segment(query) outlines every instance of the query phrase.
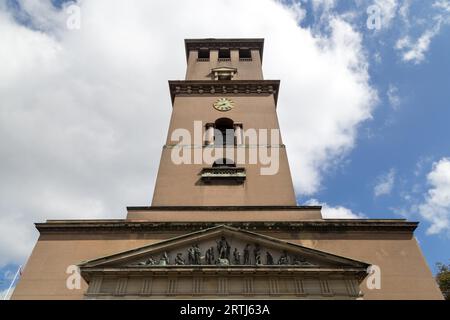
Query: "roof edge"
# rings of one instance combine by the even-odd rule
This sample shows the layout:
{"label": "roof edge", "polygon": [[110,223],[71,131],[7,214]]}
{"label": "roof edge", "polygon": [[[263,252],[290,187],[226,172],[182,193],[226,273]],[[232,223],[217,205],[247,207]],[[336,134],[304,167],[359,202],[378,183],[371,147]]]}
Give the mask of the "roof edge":
{"label": "roof edge", "polygon": [[201,48],[217,49],[225,47],[231,49],[242,48],[242,47],[258,49],[260,53],[261,61],[263,60],[264,38],[204,38],[196,39],[190,38],[192,39],[185,39],[184,42],[185,43],[186,59],[188,59],[190,49],[191,50],[197,50]]}

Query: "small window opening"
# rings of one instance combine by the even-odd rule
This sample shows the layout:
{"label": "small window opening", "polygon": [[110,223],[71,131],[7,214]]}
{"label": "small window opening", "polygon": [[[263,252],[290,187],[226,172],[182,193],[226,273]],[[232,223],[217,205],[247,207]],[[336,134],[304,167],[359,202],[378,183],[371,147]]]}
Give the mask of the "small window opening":
{"label": "small window opening", "polygon": [[201,60],[206,61],[210,59],[210,53],[209,49],[200,49],[198,52],[198,59]]}
{"label": "small window opening", "polygon": [[251,60],[252,58],[250,49],[239,49],[239,59],[242,60]]}
{"label": "small window opening", "polygon": [[224,59],[228,60],[231,59],[230,50],[231,49],[220,49],[219,52],[219,54],[218,58],[220,59]]}

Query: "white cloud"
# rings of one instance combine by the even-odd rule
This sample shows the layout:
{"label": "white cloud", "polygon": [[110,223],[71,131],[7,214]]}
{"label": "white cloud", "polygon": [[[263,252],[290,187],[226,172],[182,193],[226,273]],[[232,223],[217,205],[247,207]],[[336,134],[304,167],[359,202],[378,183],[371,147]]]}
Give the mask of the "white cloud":
{"label": "white cloud", "polygon": [[400,16],[407,27],[411,26],[410,25],[410,9],[412,0],[404,0],[400,7],[399,8],[399,12]]}
{"label": "white cloud", "polygon": [[312,0],[312,4],[315,11],[316,10],[322,9],[326,11],[333,9],[336,6],[337,0]]}
{"label": "white cloud", "polygon": [[317,206],[322,206],[322,217],[325,219],[362,219],[366,217],[362,214],[354,213],[349,209],[341,206],[329,206],[328,204],[317,201],[319,200],[314,199],[310,199],[305,203],[306,205]]}
{"label": "white cloud", "polygon": [[429,156],[421,156],[417,162],[415,167],[414,174],[416,177],[422,174],[425,169],[425,167],[431,165],[431,164],[433,161],[433,157]]}
{"label": "white cloud", "polygon": [[[0,168],[0,265],[13,261],[20,262],[29,254],[36,236],[32,223],[46,219],[77,218],[123,218],[126,205],[145,205],[150,203],[161,149],[167,130],[171,108],[166,79],[183,79],[185,69],[183,38],[228,37],[264,37],[266,41],[264,64],[265,76],[282,80],[278,112],[297,192],[303,194],[312,194],[320,188],[323,173],[335,164],[353,148],[358,126],[370,117],[377,96],[369,84],[368,68],[361,41],[361,35],[347,23],[335,17],[330,22],[331,36],[314,36],[310,30],[299,27],[296,20],[301,8],[290,9],[275,1],[264,0],[194,1],[135,1],[131,7],[126,0],[93,0],[82,2],[81,30],[71,31],[65,28],[66,13],[31,1],[21,1],[39,31],[18,25],[4,11],[0,11],[0,36],[2,43],[0,54],[0,154],[2,161]],[[233,23],[216,23],[225,17],[233,17]]]}
{"label": "white cloud", "polygon": [[427,180],[431,187],[425,196],[424,202],[416,207],[422,217],[431,224],[427,231],[428,234],[437,234],[443,232],[450,234],[450,158],[444,158],[433,164],[432,171],[427,175]]}
{"label": "white cloud", "polygon": [[[403,61],[407,62],[411,62],[415,64],[419,64],[425,61],[426,55],[429,50],[432,41],[440,32],[443,26],[450,23],[450,0],[437,0],[430,7],[436,9],[432,16],[433,17],[426,19],[431,22],[414,41],[410,35],[406,35],[402,37],[396,42],[395,47],[400,53]],[[410,27],[410,22],[408,17],[409,13],[409,2],[407,6],[401,9],[401,13],[404,21],[405,21],[408,28]]]}
{"label": "white cloud", "polygon": [[396,0],[375,0],[374,3],[376,5],[380,8],[381,18],[381,27],[382,29],[386,29],[390,27],[392,22],[396,16],[397,15],[398,5],[398,1]]}
{"label": "white cloud", "polygon": [[297,23],[300,23],[306,16],[306,11],[302,6],[300,2],[295,2],[295,1],[289,4],[286,4],[286,7],[290,10],[293,17]]}
{"label": "white cloud", "polygon": [[401,103],[401,100],[398,92],[398,88],[395,86],[391,84],[390,83],[387,93],[388,99],[391,106],[394,110],[397,110]]}
{"label": "white cloud", "polygon": [[[283,81],[279,99],[280,108],[278,109],[283,136],[286,143],[295,185],[298,192],[304,194],[313,194],[320,188],[322,175],[327,169],[334,166],[336,161],[353,148],[358,126],[364,121],[371,118],[371,112],[377,96],[368,84],[367,64],[363,55],[360,34],[354,31],[349,24],[334,18],[331,22],[333,32],[325,47],[321,50],[317,46],[318,42],[308,36],[293,42],[291,48],[292,52],[298,52],[289,63],[293,68],[280,68],[280,61],[270,61],[270,65]],[[324,87],[327,94],[323,94]]]}
{"label": "white cloud", "polygon": [[374,188],[374,194],[376,197],[384,195],[387,195],[391,193],[394,186],[395,180],[395,170],[392,168],[389,172],[377,178],[377,183]]}
{"label": "white cloud", "polygon": [[0,300],[9,300],[11,298],[12,294],[13,293],[15,288],[11,288],[11,289],[8,293],[8,289],[6,289],[2,291],[0,291]]}
{"label": "white cloud", "polygon": [[406,62],[412,62],[416,64],[419,64],[425,60],[425,54],[428,52],[431,41],[439,32],[441,27],[441,23],[437,23],[433,28],[427,30],[415,41],[411,40],[409,36],[404,37],[398,40],[395,47],[398,50],[402,51],[402,60]]}
{"label": "white cloud", "polygon": [[450,1],[448,0],[439,0],[433,3],[433,7],[444,10],[445,11],[450,13]]}

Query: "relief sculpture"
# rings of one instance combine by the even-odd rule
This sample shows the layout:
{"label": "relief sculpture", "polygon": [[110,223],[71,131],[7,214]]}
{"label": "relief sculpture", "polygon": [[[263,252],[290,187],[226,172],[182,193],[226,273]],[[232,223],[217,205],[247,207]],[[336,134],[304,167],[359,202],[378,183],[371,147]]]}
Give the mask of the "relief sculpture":
{"label": "relief sculpture", "polygon": [[[279,253],[275,252],[275,256],[279,260],[275,260],[274,253],[265,248],[265,259],[263,263],[262,252],[264,251],[258,242],[252,245],[246,244],[241,250],[235,246],[231,257],[231,246],[229,241],[223,235],[220,239],[215,241],[216,245],[208,247],[205,251],[204,256],[202,256],[202,251],[199,244],[193,244],[184,252],[163,252],[159,260],[154,260],[152,256],[146,259],[146,260],[131,264],[129,266],[164,266],[171,265],[170,256],[174,257],[172,265],[181,266],[210,265],[227,266],[231,265],[240,266],[249,266],[253,265],[262,266],[290,265],[303,266],[312,266],[314,265],[299,255],[290,256],[286,250]],[[183,258],[184,254],[187,258],[187,261]]]}

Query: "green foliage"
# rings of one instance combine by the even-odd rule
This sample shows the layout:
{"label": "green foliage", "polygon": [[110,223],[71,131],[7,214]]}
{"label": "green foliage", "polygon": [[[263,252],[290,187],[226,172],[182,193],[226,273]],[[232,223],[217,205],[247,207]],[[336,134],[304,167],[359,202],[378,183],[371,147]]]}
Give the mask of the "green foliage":
{"label": "green foliage", "polygon": [[436,276],[436,280],[446,300],[450,300],[450,264],[446,265],[442,263],[437,263],[438,272]]}

